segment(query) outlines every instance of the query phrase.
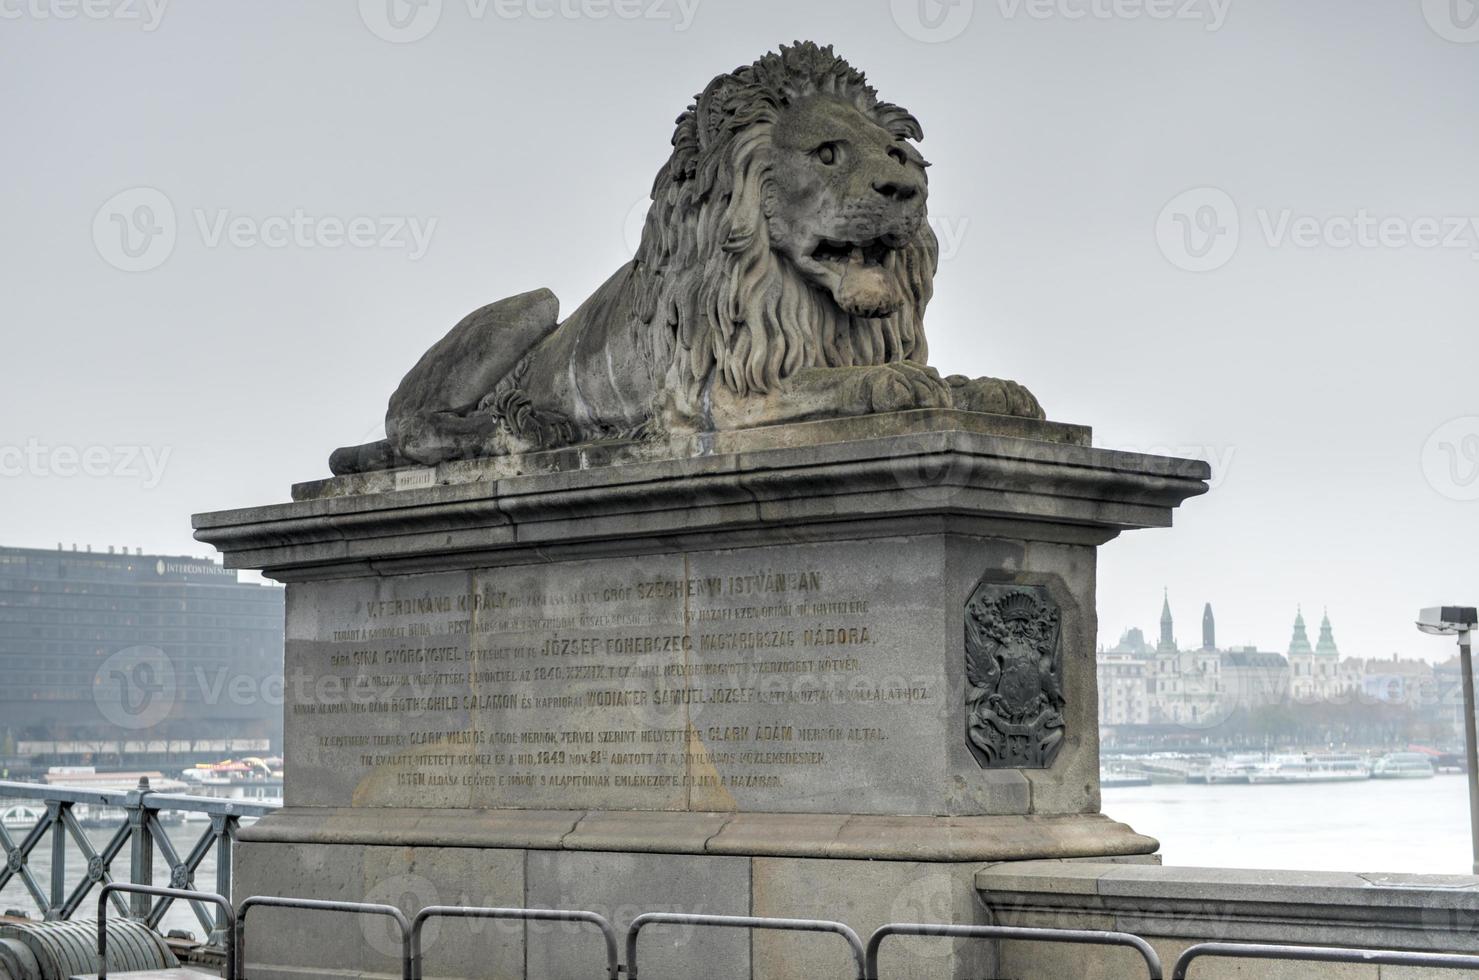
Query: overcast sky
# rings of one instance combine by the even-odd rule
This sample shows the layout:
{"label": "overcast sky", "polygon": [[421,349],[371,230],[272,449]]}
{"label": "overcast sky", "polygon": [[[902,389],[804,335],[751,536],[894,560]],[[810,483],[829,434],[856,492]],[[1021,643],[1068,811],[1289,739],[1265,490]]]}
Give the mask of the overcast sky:
{"label": "overcast sky", "polygon": [[420,353],[471,308],[537,286],[553,287],[568,312],[630,254],[639,211],[679,113],[710,78],[795,37],[830,42],[925,124],[932,213],[944,254],[927,323],[934,363],[944,371],[1012,377],[1030,385],[1054,419],[1093,425],[1097,445],[1207,457],[1217,470],[1214,491],[1185,505],[1174,529],[1131,533],[1102,549],[1099,606],[1103,641],[1136,624],[1152,632],[1168,585],[1183,643],[1198,641],[1202,602],[1214,602],[1223,643],[1284,650],[1297,603],[1315,620],[1327,604],[1345,654],[1449,656],[1450,644],[1417,636],[1410,622],[1421,604],[1479,600],[1479,406],[1474,369],[1479,278],[1479,9],[1468,0],[837,0],[380,0],[269,4],[239,0],[0,0],[0,125],[5,153],[0,410],[0,543],[47,547],[63,542],[205,555],[190,535],[190,513],[286,500],[290,483],[324,475],[331,448],[378,437],[387,395]]}

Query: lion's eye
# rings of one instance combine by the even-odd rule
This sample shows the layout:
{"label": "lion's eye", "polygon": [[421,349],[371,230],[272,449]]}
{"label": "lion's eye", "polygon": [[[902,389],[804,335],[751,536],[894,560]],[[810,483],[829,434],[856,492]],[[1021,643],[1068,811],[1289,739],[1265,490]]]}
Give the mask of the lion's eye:
{"label": "lion's eye", "polygon": [[814,153],[818,161],[824,165],[830,166],[836,164],[838,157],[838,146],[834,143],[826,143],[817,148]]}

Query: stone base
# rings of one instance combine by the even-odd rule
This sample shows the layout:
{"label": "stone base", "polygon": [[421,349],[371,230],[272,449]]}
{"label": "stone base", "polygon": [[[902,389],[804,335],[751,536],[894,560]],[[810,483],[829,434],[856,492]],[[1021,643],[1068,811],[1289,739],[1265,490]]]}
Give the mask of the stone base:
{"label": "stone base", "polygon": [[886,861],[993,862],[1124,856],[1155,853],[1158,842],[1100,814],[1064,816],[919,816],[631,811],[484,810],[389,808],[288,807],[239,832],[239,841],[254,843],[337,844],[623,852]]}
{"label": "stone base", "polygon": [[[1092,449],[1082,428],[953,412],[923,412],[705,435],[687,444],[630,444],[348,477],[297,486],[293,503],[196,517],[197,537],[222,549],[228,567],[258,568],[286,585],[285,810],[241,833],[236,900],[258,893],[394,903],[411,913],[434,903],[584,909],[608,915],[620,930],[646,910],[843,920],[864,937],[888,921],[985,922],[974,873],[992,862],[1150,855],[1157,843],[1099,815],[1095,655],[1095,549],[1126,529],[1169,526],[1174,507],[1207,488],[1205,463]],[[838,936],[666,928],[643,935],[639,964],[646,977],[793,978],[855,975]],[[600,937],[584,929],[459,920],[438,923],[426,942],[425,976],[570,978],[601,975]],[[323,915],[261,910],[248,929],[250,975],[394,975],[397,948],[383,920],[319,922]],[[989,943],[916,938],[889,941],[884,975],[946,980],[995,976]]]}
{"label": "stone base", "polygon": [[[827,917],[846,922],[863,936],[889,921],[920,920],[985,923],[987,914],[972,885],[978,863],[886,862],[639,853],[312,844],[244,843],[238,850],[237,887],[253,893],[289,892],[310,897],[344,899],[360,895],[399,906],[409,915],[428,904],[578,908],[606,915],[622,936],[636,914],[653,911],[699,914]],[[642,976],[743,980],[855,976],[846,944],[838,936],[654,925],[642,932],[638,960]],[[429,926],[424,947],[425,978],[564,980],[605,975],[604,945],[594,928],[559,924],[442,920]],[[398,950],[385,920],[320,922],[311,914],[260,908],[249,919],[247,974],[253,978],[397,976]],[[989,945],[940,940],[898,940],[885,953],[888,975],[930,980],[972,980],[993,975]]]}
{"label": "stone base", "polygon": [[[1168,970],[1189,945],[1207,942],[1315,945],[1473,954],[1479,950],[1473,922],[1479,895],[1479,877],[1140,866],[1099,862],[1029,862],[994,866],[980,870],[975,881],[992,920],[999,925],[1126,931],[1142,937],[1154,947]],[[1132,952],[1085,946],[1010,941],[998,944],[996,972],[990,975],[1007,980],[1066,977],[1126,980],[1145,977],[1144,966]],[[1197,960],[1189,974],[1197,980],[1244,980],[1251,977],[1292,980],[1415,980],[1428,977],[1475,978],[1479,972],[1459,970],[1433,971],[1363,964],[1322,964],[1206,958]]]}
{"label": "stone base", "polygon": [[[1154,852],[1156,842],[1104,817],[904,817],[702,813],[414,810],[379,808],[291,808],[242,830],[237,850],[236,901],[254,893],[391,903],[411,915],[430,904],[579,909],[600,912],[622,933],[636,915],[650,911],[834,919],[850,925],[863,939],[887,922],[918,921],[984,924],[989,916],[976,891],[975,876],[987,862],[1085,855],[1133,855]],[[645,976],[748,980],[852,975],[847,948],[836,936],[653,926],[642,934],[638,962]],[[567,979],[602,975],[604,949],[597,933],[587,927],[448,919],[428,928],[424,969],[427,977]],[[310,913],[259,909],[249,921],[248,966],[251,977],[395,975],[398,949],[385,921],[323,923]],[[883,954],[888,975],[933,980],[971,980],[994,975],[991,944],[937,939],[894,939]]]}

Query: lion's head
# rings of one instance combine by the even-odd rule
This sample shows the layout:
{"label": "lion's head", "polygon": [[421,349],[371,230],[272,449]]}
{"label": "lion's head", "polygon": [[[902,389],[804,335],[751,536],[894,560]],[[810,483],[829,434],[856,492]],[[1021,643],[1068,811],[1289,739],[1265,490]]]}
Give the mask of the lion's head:
{"label": "lion's head", "polygon": [[904,360],[924,363],[927,353],[922,321],[939,255],[936,238],[926,222],[926,163],[914,145],[923,131],[907,110],[879,101],[864,76],[830,49],[799,42],[714,80],[678,120],[671,157],[658,176],[636,261],[638,316],[655,330],[681,382],[700,386],[712,377],[740,394],[769,392],[778,380],[801,368],[873,365]]}

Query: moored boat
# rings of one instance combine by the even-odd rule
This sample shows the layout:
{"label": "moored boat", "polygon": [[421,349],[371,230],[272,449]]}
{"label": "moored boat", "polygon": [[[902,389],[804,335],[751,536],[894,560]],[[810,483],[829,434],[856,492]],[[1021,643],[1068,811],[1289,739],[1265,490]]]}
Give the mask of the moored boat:
{"label": "moored boat", "polygon": [[1375,779],[1420,779],[1431,778],[1436,774],[1430,757],[1420,753],[1406,752],[1399,752],[1386,755],[1377,760],[1372,769],[1371,776]]}
{"label": "moored boat", "polygon": [[1302,754],[1277,756],[1254,767],[1248,774],[1249,784],[1281,784],[1320,783],[1367,780],[1372,772],[1360,756],[1338,754]]}

